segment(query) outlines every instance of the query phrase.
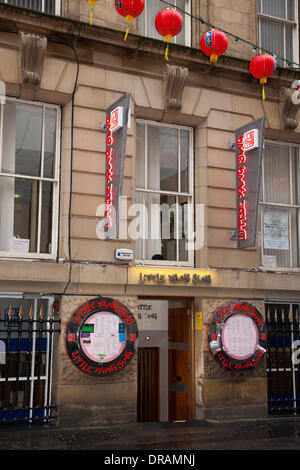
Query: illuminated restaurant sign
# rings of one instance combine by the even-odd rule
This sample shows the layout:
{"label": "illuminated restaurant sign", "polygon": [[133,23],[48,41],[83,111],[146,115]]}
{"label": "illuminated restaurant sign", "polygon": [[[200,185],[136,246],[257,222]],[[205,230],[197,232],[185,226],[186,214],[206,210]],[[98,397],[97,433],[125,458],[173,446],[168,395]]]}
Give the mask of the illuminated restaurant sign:
{"label": "illuminated restaurant sign", "polygon": [[105,156],[106,160],[105,181],[105,223],[104,227],[107,239],[118,238],[119,232],[119,210],[120,200],[122,193],[126,147],[127,132],[129,120],[129,109],[130,99],[129,94],[125,94],[106,110],[106,151]]}
{"label": "illuminated restaurant sign", "polygon": [[146,268],[131,267],[128,272],[129,277],[127,282],[130,284],[155,285],[182,286],[207,287],[211,285],[213,280],[212,277],[212,271],[192,269],[161,268],[148,267]]}
{"label": "illuminated restaurant sign", "polygon": [[80,370],[89,376],[102,377],[110,376],[119,372],[125,368],[133,357],[137,346],[138,335],[137,324],[133,315],[126,306],[115,299],[99,297],[89,300],[78,308],[71,316],[66,328],[65,337],[65,342],[68,355],[74,365]]}
{"label": "illuminated restaurant sign", "polygon": [[236,159],[237,203],[236,202],[237,222],[237,232],[238,248],[245,248],[255,246],[256,242],[256,236],[257,214],[261,169],[262,150],[264,139],[264,128],[265,118],[260,118],[236,130],[235,135]]}
{"label": "illuminated restaurant sign", "polygon": [[211,352],[216,362],[223,368],[229,371],[239,371],[249,369],[253,369],[262,359],[266,351],[266,328],[264,320],[259,311],[252,305],[246,302],[231,302],[220,307],[214,312],[209,328],[208,336]]}

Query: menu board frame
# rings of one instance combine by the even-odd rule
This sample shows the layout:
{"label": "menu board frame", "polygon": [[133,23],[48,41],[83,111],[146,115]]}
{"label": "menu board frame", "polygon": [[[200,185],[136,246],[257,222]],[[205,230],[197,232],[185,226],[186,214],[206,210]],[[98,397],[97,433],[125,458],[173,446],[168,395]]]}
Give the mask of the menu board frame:
{"label": "menu board frame", "polygon": [[[238,371],[252,369],[262,360],[266,352],[267,339],[266,326],[264,319],[262,315],[255,306],[245,301],[231,301],[218,307],[213,314],[212,319],[208,328],[208,340],[211,352],[214,359],[220,367],[229,371]],[[236,357],[232,357],[226,350],[222,341],[222,332],[229,318],[233,317],[235,315],[244,315],[248,317],[253,321],[258,334],[258,339],[256,347],[253,353],[242,359],[237,359]]]}
{"label": "menu board frame", "polygon": [[[65,339],[66,351],[72,363],[81,371],[89,376],[100,377],[110,376],[122,371],[130,362],[134,356],[138,342],[138,330],[136,321],[131,311],[122,303],[116,299],[105,297],[98,297],[89,300],[77,308],[72,314],[66,326],[65,333]],[[122,331],[122,336],[125,332],[124,348],[113,360],[106,362],[98,361],[93,361],[85,352],[82,347],[80,340],[83,326],[88,324],[87,321],[92,315],[96,315],[97,313],[101,314],[105,313],[117,315],[123,326]]]}

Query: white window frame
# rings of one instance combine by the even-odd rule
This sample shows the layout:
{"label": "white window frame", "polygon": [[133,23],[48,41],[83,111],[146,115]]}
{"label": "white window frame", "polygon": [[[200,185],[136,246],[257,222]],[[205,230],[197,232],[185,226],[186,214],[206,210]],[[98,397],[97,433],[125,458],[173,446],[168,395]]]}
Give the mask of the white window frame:
{"label": "white window frame", "polygon": [[[194,187],[193,174],[194,149],[193,128],[179,125],[173,125],[147,120],[137,119],[136,123],[145,125],[145,169],[145,188],[136,187],[134,192],[147,193],[154,193],[175,196],[185,196],[190,198],[190,202],[193,209],[193,212],[191,216],[191,225],[190,229],[192,233],[194,230]],[[190,148],[189,157],[189,192],[168,191],[162,190],[154,190],[150,188],[147,188],[147,125],[159,127],[165,127],[185,130],[189,131],[190,135],[189,148]],[[135,264],[138,265],[159,266],[194,267],[194,249],[190,249],[188,252],[188,260],[186,261],[157,260],[139,259],[135,258]],[[145,239],[143,239],[143,253],[145,253]],[[178,243],[177,245],[177,259],[179,254]],[[180,165],[178,170],[178,176],[180,172]],[[180,144],[177,149],[180,152]],[[180,154],[178,160],[180,164]],[[189,241],[190,246],[193,241]],[[145,218],[145,212],[142,217]],[[144,225],[145,227],[145,220]]]}
{"label": "white window frame", "polygon": [[[182,11],[180,10],[178,11],[182,14],[185,27],[185,44],[183,45],[190,47],[191,45],[191,17],[189,16],[191,13],[191,0],[185,0],[185,8],[186,14],[183,15]],[[144,36],[149,37],[147,27],[148,29],[147,14],[147,2],[145,2],[144,19],[144,32],[145,30]],[[161,2],[161,9],[163,9],[168,7],[170,6]],[[176,44],[177,39],[175,35],[172,41],[172,42]],[[176,9],[176,4],[177,0],[174,0],[174,6]]]}
{"label": "white window frame", "polygon": [[[60,16],[61,14],[61,0],[55,0],[55,15]],[[45,0],[42,0],[42,8],[41,12],[46,13],[45,10]],[[9,2],[8,0],[4,0],[4,3],[8,4]],[[37,11],[39,11],[38,9]]]}
{"label": "white window frame", "polygon": [[[293,31],[293,56],[292,61],[297,64],[299,60],[299,35],[298,12],[298,0],[296,0],[294,5],[295,9],[294,14],[295,20],[293,21],[286,19],[269,15],[262,12],[262,0],[257,0],[260,5],[260,11],[261,12],[257,11],[258,19],[258,37],[259,47],[262,47],[261,38],[261,19],[265,19],[285,25],[290,25],[294,26]],[[286,60],[286,54],[285,33],[284,36],[284,57]],[[286,17],[287,19],[287,1],[290,0],[285,0],[285,5]],[[288,62],[284,62],[284,67],[288,67]],[[297,67],[294,63],[290,66]],[[268,52],[273,52],[272,50]]]}
{"label": "white window frame", "polygon": [[[297,188],[290,184],[290,204],[270,202],[265,201],[264,174],[264,155],[263,153],[262,162],[261,191],[261,196],[262,200],[259,201],[259,205],[260,211],[259,210],[260,224],[260,244],[259,249],[260,265],[260,269],[267,271],[277,271],[286,272],[291,271],[296,272],[300,272],[300,266],[292,266],[293,262],[293,245],[290,209],[297,209],[299,214],[297,230],[298,232],[298,239],[296,240],[298,261],[300,264],[300,203],[297,205],[292,192],[296,193]],[[290,267],[270,267],[263,265],[264,247],[264,214],[263,207],[271,207],[287,209],[289,213],[289,253]],[[292,174],[292,148],[298,148],[299,161],[300,163],[300,146],[296,144],[282,141],[265,140],[265,143],[275,145],[289,147],[289,171],[290,181],[293,181]],[[298,183],[300,186],[300,181]]]}
{"label": "white window frame", "polygon": [[[54,172],[54,177],[50,178],[37,176],[30,176],[19,174],[10,174],[1,172],[2,166],[3,120],[3,108],[6,104],[1,101],[0,138],[0,177],[9,177],[14,179],[18,178],[23,179],[33,180],[53,183],[52,216],[51,252],[52,253],[39,253],[35,252],[25,253],[17,253],[10,251],[0,251],[0,259],[8,258],[9,259],[49,259],[53,260],[56,259],[58,247],[58,228],[60,180],[59,176],[60,172],[60,151],[61,131],[60,127],[61,117],[61,111],[60,106],[41,102],[36,102],[21,100],[14,98],[6,97],[6,101],[31,105],[42,106],[43,110],[42,151],[42,161],[43,163],[45,132],[45,108],[53,108],[57,110],[56,133],[56,148]],[[41,194],[39,190],[39,203],[38,226],[38,248],[41,234],[41,208],[40,204]]]}

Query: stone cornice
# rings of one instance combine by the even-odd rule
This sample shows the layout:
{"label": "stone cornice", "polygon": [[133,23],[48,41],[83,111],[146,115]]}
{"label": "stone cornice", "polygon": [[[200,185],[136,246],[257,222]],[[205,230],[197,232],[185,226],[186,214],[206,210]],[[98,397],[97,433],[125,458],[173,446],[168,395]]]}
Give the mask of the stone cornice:
{"label": "stone cornice", "polygon": [[[89,24],[71,19],[25,9],[6,4],[0,4],[0,32],[18,33],[22,31],[47,37],[50,48],[51,41],[61,41],[67,44],[72,44],[77,47],[103,51],[103,44],[107,53],[127,57],[131,55],[138,59],[164,65],[165,61],[163,56],[164,42],[131,33],[124,43],[124,32],[95,25],[91,26]],[[233,79],[243,75],[250,78],[246,81],[252,81],[249,70],[249,60],[223,55],[216,64],[211,65],[207,58],[199,49],[172,44],[170,54],[172,64],[187,67],[190,71],[199,72],[204,71],[208,75],[213,74],[221,77],[230,75]],[[276,72],[270,81],[274,87],[290,86],[291,82],[300,78],[300,70],[278,68]]]}

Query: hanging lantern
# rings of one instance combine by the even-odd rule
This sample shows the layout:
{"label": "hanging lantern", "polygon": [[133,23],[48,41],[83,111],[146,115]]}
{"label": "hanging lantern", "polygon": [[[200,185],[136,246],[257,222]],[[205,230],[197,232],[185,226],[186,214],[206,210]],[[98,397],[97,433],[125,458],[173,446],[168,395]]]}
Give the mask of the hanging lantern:
{"label": "hanging lantern", "polygon": [[88,0],[88,4],[91,6],[90,19],[90,25],[92,25],[93,14],[93,10],[96,5],[98,0]]}
{"label": "hanging lantern", "polygon": [[250,72],[255,78],[260,79],[260,83],[262,86],[262,97],[265,101],[265,90],[264,86],[267,82],[267,78],[271,76],[275,72],[277,65],[276,60],[274,56],[266,53],[264,53],[256,56],[251,60],[250,65]]}
{"label": "hanging lantern", "polygon": [[176,10],[172,8],[166,8],[158,13],[155,20],[155,25],[158,33],[164,36],[164,41],[168,43],[165,52],[165,59],[168,60],[168,52],[169,44],[172,40],[173,37],[179,34],[182,28],[183,23],[183,19],[180,13]]}
{"label": "hanging lantern", "polygon": [[211,62],[213,63],[217,62],[218,58],[225,52],[228,46],[228,40],[224,32],[217,30],[213,29],[206,32],[202,37],[200,41],[200,46],[203,53],[209,57]]}
{"label": "hanging lantern", "polygon": [[134,18],[138,17],[143,11],[144,9],[144,0],[115,0],[115,6],[119,14],[125,17],[125,20],[127,24],[127,28],[124,40],[126,42],[127,38],[130,26]]}

